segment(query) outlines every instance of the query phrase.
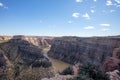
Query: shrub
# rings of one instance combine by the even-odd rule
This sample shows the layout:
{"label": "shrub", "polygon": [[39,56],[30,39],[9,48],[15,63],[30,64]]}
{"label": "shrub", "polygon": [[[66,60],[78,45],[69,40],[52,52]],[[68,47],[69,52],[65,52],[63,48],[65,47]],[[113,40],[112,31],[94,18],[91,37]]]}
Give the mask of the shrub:
{"label": "shrub", "polygon": [[73,68],[72,67],[68,67],[59,74],[64,75],[69,75],[67,74],[72,75],[73,75],[74,71],[73,73]]}
{"label": "shrub", "polygon": [[86,63],[88,64],[84,64],[84,65],[79,67],[79,69],[78,76],[73,79],[74,80],[109,80],[109,78],[105,71],[104,71],[100,65],[93,64],[91,63]]}

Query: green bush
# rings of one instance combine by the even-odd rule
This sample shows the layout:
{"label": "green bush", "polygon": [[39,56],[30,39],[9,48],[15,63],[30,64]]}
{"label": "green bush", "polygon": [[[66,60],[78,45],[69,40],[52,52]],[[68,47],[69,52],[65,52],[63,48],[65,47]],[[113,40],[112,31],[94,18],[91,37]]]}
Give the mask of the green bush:
{"label": "green bush", "polygon": [[74,71],[73,73],[73,68],[72,67],[68,67],[59,74],[64,75],[73,75]]}
{"label": "green bush", "polygon": [[91,63],[86,63],[88,64],[84,64],[84,65],[79,67],[79,69],[78,76],[73,79],[74,80],[109,80],[109,78],[105,71],[104,71],[100,65],[93,64]]}

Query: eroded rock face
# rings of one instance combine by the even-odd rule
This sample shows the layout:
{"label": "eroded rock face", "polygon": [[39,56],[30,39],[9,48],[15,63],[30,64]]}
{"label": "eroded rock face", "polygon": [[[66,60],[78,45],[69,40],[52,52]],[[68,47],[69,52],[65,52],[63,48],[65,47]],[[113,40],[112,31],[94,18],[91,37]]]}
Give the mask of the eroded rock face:
{"label": "eroded rock face", "polygon": [[115,70],[111,72],[107,72],[108,76],[109,74],[110,80],[120,80],[120,74],[119,76],[120,72],[117,70]]}
{"label": "eroded rock face", "polygon": [[[43,57],[42,51],[41,49],[27,41],[22,39],[12,39],[7,42],[3,43],[0,44],[0,79],[5,80],[33,80],[33,79],[37,80],[41,80],[41,78],[48,77],[50,77],[54,75],[54,74],[51,68],[52,66],[51,61],[50,63],[49,59],[44,56]],[[43,72],[42,73],[42,74],[39,73]]]}
{"label": "eroded rock face", "polygon": [[119,48],[115,48],[114,52],[113,53],[113,57],[119,59],[120,59],[120,46]]}
{"label": "eroded rock face", "polygon": [[0,36],[0,41],[4,41],[9,40],[13,37],[9,36]]}
{"label": "eroded rock face", "polygon": [[120,70],[120,48],[115,48],[113,52],[113,53],[112,57],[108,57],[106,58],[104,63],[103,66],[107,72],[109,71]]}
{"label": "eroded rock face", "polygon": [[7,75],[6,74],[4,71],[3,66],[5,69],[6,61],[3,55],[3,51],[1,49],[0,52],[0,78]]}
{"label": "eroded rock face", "polygon": [[10,64],[7,58],[4,54],[4,51],[0,49],[0,78],[1,80],[5,80],[10,79],[8,80],[13,80],[13,76],[12,78],[13,74],[13,71],[12,73],[13,69],[13,65],[12,67],[11,62]]}
{"label": "eroded rock face", "polygon": [[87,61],[93,62],[97,64],[102,64],[107,56],[112,56],[112,53],[114,49],[115,48],[120,46],[120,38],[112,37],[94,37],[88,38],[72,37],[63,37],[61,38],[55,38],[52,44],[51,49],[48,53],[48,55],[54,58],[67,62],[73,64],[80,63],[78,62],[83,63]]}
{"label": "eroded rock face", "polygon": [[3,54],[5,53],[1,50],[0,51],[0,67],[5,66],[6,65],[6,61]]}
{"label": "eroded rock face", "polygon": [[[45,40],[49,40],[49,38],[45,37],[41,37],[37,36],[39,37],[35,36],[26,36],[20,35],[16,35],[15,37],[14,35],[12,39],[17,40],[21,39],[27,41],[32,44],[40,48],[45,48],[50,46],[50,44]],[[50,37],[50,39],[51,39],[51,38]]]}
{"label": "eroded rock face", "polygon": [[120,65],[118,64],[120,64],[120,60],[116,58],[112,57],[107,57],[103,65],[103,66],[107,72],[110,71],[119,70],[120,69]]}

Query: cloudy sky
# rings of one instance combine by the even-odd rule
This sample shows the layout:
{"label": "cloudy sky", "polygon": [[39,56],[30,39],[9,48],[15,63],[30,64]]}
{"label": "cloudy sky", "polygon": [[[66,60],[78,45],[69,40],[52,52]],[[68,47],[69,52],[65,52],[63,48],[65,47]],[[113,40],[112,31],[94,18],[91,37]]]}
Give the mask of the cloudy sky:
{"label": "cloudy sky", "polygon": [[20,35],[18,34],[25,35],[29,35],[48,36],[101,36],[116,35],[120,35],[120,0],[0,0],[0,35]]}

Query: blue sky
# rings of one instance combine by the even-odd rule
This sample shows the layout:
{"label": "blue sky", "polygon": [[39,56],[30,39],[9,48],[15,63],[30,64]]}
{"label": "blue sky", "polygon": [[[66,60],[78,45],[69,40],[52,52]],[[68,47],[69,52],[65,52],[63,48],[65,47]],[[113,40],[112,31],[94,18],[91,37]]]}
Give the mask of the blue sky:
{"label": "blue sky", "polygon": [[47,36],[101,36],[116,35],[120,35],[120,0],[0,0],[0,35],[28,35]]}

